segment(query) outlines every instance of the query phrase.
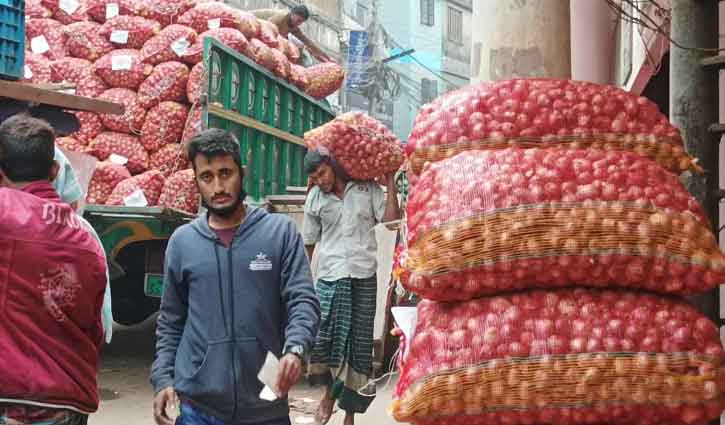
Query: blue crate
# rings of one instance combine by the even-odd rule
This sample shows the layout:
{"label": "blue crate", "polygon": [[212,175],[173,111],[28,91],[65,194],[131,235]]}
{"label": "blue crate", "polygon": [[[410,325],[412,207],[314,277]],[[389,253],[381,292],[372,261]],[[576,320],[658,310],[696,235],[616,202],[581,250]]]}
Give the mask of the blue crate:
{"label": "blue crate", "polygon": [[0,78],[17,80],[23,77],[24,73],[25,28],[24,5],[24,0],[0,0]]}

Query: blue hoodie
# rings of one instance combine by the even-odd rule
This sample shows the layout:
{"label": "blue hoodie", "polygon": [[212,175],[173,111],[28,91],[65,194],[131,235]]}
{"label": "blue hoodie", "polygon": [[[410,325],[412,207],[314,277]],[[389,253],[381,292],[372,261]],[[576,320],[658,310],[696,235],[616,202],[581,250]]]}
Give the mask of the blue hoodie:
{"label": "blue hoodie", "polygon": [[302,346],[310,353],[318,328],[320,312],[309,265],[301,238],[293,221],[285,215],[270,214],[259,208],[247,207],[247,216],[236,232],[230,248],[226,248],[208,224],[207,213],[176,230],[169,241],[166,253],[164,282],[165,287],[158,319],[156,357],[152,367],[151,380],[156,392],[170,386],[197,408],[231,425],[272,420],[289,416],[287,399],[270,402],[258,398],[264,385],[256,378],[269,351],[280,357],[286,348]]}

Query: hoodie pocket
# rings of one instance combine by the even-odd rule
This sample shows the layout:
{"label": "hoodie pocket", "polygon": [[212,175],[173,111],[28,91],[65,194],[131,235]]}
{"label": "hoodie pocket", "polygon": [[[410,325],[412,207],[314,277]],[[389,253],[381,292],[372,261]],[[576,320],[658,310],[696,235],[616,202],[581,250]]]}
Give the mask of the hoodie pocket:
{"label": "hoodie pocket", "polygon": [[236,343],[239,352],[241,369],[241,379],[239,397],[240,406],[248,408],[260,406],[270,403],[259,398],[264,385],[257,377],[265,361],[267,352],[255,337],[246,337],[244,338],[238,338]]}
{"label": "hoodie pocket", "polygon": [[232,341],[209,343],[199,366],[188,378],[181,378],[177,385],[177,391],[204,407],[211,409],[227,417],[232,417],[234,409],[233,352],[234,346]]}

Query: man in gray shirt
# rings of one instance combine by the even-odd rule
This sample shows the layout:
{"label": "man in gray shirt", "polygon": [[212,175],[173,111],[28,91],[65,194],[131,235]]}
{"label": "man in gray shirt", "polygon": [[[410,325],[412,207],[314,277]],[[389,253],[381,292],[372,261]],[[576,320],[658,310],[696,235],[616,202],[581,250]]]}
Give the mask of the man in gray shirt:
{"label": "man in gray shirt", "polygon": [[373,334],[377,292],[377,246],[374,228],[376,224],[400,219],[400,213],[393,173],[386,176],[388,198],[377,183],[351,181],[330,155],[311,150],[305,157],[305,169],[314,185],[306,199],[303,229],[303,240],[310,258],[317,246],[319,262],[317,277],[317,290],[322,312],[320,329],[315,347],[312,352],[310,375],[322,377],[327,385],[325,394],[319,406],[316,419],[319,425],[329,422],[335,400],[346,413],[344,425],[354,425],[354,414],[365,412],[374,398],[373,390],[365,390],[361,396],[360,390],[367,385],[372,376]]}

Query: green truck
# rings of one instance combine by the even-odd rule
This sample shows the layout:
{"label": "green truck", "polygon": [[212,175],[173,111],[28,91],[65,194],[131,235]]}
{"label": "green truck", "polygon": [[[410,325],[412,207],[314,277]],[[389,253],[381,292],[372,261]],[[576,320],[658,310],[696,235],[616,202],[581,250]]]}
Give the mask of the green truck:
{"label": "green truck", "polygon": [[[304,133],[333,119],[334,115],[328,105],[313,99],[252,61],[215,40],[207,38],[205,42],[204,57],[208,80],[208,92],[202,102],[203,112],[202,123],[209,128],[221,128],[234,132],[241,144],[242,162],[246,168],[245,186],[250,202],[281,213],[294,214],[299,212],[307,183],[302,164],[306,150],[303,140]],[[158,310],[162,289],[163,262],[167,241],[176,228],[192,220],[194,216],[178,211],[156,207],[117,207],[88,205],[84,214],[100,236],[109,261],[114,318],[119,324],[130,325],[140,323]]]}

